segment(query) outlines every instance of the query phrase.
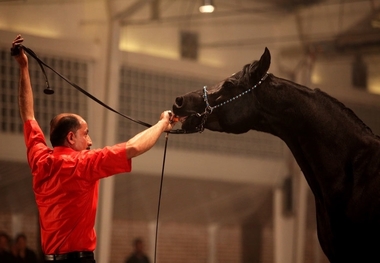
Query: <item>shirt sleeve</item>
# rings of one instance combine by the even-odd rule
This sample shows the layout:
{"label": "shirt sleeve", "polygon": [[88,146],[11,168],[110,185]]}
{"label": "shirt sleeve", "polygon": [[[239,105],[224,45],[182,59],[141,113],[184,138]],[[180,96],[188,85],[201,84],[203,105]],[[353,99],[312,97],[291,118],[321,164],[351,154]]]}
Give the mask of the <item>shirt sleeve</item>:
{"label": "shirt sleeve", "polygon": [[25,143],[27,150],[27,158],[29,165],[32,170],[32,174],[37,168],[37,162],[41,157],[43,155],[47,153],[50,149],[47,147],[45,138],[43,133],[41,129],[36,120],[29,120],[24,123],[24,137]]}
{"label": "shirt sleeve", "polygon": [[113,146],[108,146],[101,149],[92,150],[84,151],[82,155],[83,160],[78,161],[86,166],[85,170],[92,171],[88,173],[85,173],[93,179],[99,179],[116,174],[127,172],[130,172],[132,168],[132,164],[131,159],[127,158],[125,143],[121,143]]}

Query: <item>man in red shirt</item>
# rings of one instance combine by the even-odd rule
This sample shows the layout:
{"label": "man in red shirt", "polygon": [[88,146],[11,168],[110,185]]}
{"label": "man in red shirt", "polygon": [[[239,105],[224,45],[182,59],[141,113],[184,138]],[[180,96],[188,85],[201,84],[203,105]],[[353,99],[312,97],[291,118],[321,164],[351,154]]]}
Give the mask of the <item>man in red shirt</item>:
{"label": "man in red shirt", "polygon": [[[52,119],[50,127],[50,140],[54,149],[47,147],[44,135],[37,122],[34,115],[33,95],[28,66],[28,58],[21,48],[20,54],[15,56],[20,68],[19,99],[19,108],[21,117],[24,123],[24,136],[27,149],[27,158],[33,177],[33,188],[40,218],[42,251],[45,255],[46,262],[57,261],[62,262],[84,262],[95,263],[93,252],[96,245],[96,236],[94,228],[98,196],[99,179],[116,174],[131,171],[131,159],[151,149],[163,132],[171,130],[173,124],[169,110],[162,113],[160,119],[156,124],[133,137],[129,141],[100,149],[90,150],[92,143],[86,121],[78,115],[70,113],[61,113]],[[12,43],[12,49],[23,43],[23,39],[19,34]]]}

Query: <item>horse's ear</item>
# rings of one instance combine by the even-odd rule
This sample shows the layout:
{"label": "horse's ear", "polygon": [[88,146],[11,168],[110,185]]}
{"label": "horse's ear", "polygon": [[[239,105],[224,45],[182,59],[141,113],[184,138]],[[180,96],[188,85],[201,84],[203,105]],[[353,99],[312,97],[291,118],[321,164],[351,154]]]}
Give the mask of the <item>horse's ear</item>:
{"label": "horse's ear", "polygon": [[256,61],[252,63],[250,69],[252,74],[253,72],[255,76],[260,78],[264,76],[268,71],[270,66],[271,60],[271,55],[269,50],[266,46],[264,52],[262,55],[259,61]]}
{"label": "horse's ear", "polygon": [[259,68],[262,72],[261,76],[268,72],[271,62],[271,55],[269,50],[266,46],[264,52],[262,55],[259,62]]}

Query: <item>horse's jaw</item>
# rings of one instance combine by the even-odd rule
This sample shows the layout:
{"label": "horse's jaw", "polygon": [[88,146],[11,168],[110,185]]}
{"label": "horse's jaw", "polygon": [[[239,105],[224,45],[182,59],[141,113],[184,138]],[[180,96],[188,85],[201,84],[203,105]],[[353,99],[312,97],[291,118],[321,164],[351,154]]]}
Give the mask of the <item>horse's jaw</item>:
{"label": "horse's jaw", "polygon": [[191,115],[186,117],[177,116],[179,120],[182,124],[181,128],[185,131],[197,131],[202,132],[205,128],[205,130],[209,130],[214,132],[218,132],[236,134],[240,134],[248,132],[249,130],[253,130],[251,124],[244,122],[244,124],[237,125],[236,123],[228,124],[220,122],[217,116],[212,113],[207,118],[204,124],[202,126],[202,118],[195,115]]}
{"label": "horse's jaw", "polygon": [[192,131],[197,130],[201,132],[203,129],[207,129],[213,131],[221,132],[225,132],[223,128],[220,125],[219,121],[211,115],[206,119],[204,124],[202,125],[203,120],[203,116],[201,117],[200,117],[196,115],[185,116],[181,116],[177,115],[177,116],[179,120],[182,124],[181,128],[186,131]]}
{"label": "horse's jaw", "polygon": [[220,126],[219,122],[215,121],[209,121],[208,123],[207,121],[204,127],[204,128],[210,130],[210,131],[223,132],[227,132]]}
{"label": "horse's jaw", "polygon": [[197,129],[201,124],[202,121],[200,117],[198,117],[195,115],[184,116],[178,115],[176,113],[174,109],[174,115],[175,113],[179,120],[182,124],[181,128],[186,131],[193,131]]}

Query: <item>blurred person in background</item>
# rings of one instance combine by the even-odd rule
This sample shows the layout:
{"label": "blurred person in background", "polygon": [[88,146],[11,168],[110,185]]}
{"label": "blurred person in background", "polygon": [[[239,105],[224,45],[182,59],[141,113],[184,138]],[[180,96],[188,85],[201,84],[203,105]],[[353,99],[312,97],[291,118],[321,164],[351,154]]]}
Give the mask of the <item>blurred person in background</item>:
{"label": "blurred person in background", "polygon": [[134,250],[132,254],[125,260],[125,263],[150,263],[150,261],[147,255],[145,254],[144,249],[144,244],[141,238],[136,238],[133,242],[133,246]]}
{"label": "blurred person in background", "polygon": [[10,248],[11,246],[11,240],[9,236],[6,232],[0,232],[0,263],[13,263],[15,262],[15,258],[14,258]]}
{"label": "blurred person in background", "polygon": [[14,245],[13,246],[12,251],[15,258],[15,263],[38,263],[38,259],[36,253],[31,249],[27,246],[27,238],[25,234],[21,233],[16,236]]}

